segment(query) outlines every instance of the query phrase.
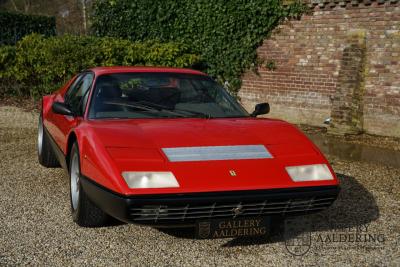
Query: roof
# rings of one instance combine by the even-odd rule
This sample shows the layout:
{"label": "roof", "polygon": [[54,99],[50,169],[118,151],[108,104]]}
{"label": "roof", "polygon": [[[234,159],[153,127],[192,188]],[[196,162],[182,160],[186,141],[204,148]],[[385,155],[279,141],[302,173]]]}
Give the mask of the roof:
{"label": "roof", "polygon": [[94,72],[97,76],[98,75],[113,73],[134,72],[155,72],[176,73],[190,74],[201,75],[206,75],[205,73],[195,70],[182,68],[162,67],[155,67],[135,66],[114,66],[110,67],[99,67],[91,68],[90,70]]}

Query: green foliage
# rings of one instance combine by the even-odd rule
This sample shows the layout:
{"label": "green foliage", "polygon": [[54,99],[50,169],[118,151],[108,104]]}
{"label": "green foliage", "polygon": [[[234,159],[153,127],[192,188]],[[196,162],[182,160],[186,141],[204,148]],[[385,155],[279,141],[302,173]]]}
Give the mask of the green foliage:
{"label": "green foliage", "polygon": [[0,46],[0,96],[3,94],[10,94],[13,89],[18,90],[17,86],[14,82],[11,76],[15,62],[15,60],[16,50],[14,46]]}
{"label": "green foliage", "polygon": [[131,91],[136,89],[140,87],[142,83],[140,79],[131,79],[126,82],[122,83],[120,86],[122,90],[127,91]]}
{"label": "green foliage", "polygon": [[272,71],[276,70],[277,66],[276,68],[276,64],[274,60],[269,60],[265,63],[265,66],[268,70]]}
{"label": "green foliage", "polygon": [[46,36],[52,36],[56,34],[56,22],[55,17],[42,16],[34,15],[29,15],[0,11],[0,44],[13,45],[22,38],[26,35],[33,33],[37,33],[42,34]]}
{"label": "green foliage", "polygon": [[[63,84],[75,74],[87,68],[99,66],[128,65],[186,67],[190,67],[199,61],[199,57],[189,53],[186,45],[175,43],[168,43],[162,44],[152,41],[140,43],[120,39],[105,37],[106,38],[71,36],[54,37],[46,38],[36,33],[25,37],[13,47],[0,47],[0,60],[1,66],[8,66],[0,69],[0,85],[5,79],[14,81],[13,86],[8,88],[18,89],[11,92],[15,95],[36,97],[43,94],[52,92]],[[10,93],[10,91],[3,88],[1,94]]]}
{"label": "green foliage", "polygon": [[0,78],[5,77],[7,77],[9,72],[11,71],[12,67],[15,63],[15,60],[16,50],[14,46],[0,46]]}
{"label": "green foliage", "polygon": [[110,36],[126,38],[137,41],[152,40],[183,42],[191,47],[195,53],[200,54],[206,63],[205,68],[208,73],[222,82],[228,81],[232,91],[236,92],[240,86],[240,77],[244,70],[256,62],[257,56],[256,49],[270,32],[285,18],[298,16],[305,11],[304,6],[296,2],[288,6],[283,6],[280,0],[107,0],[100,0],[95,3],[95,13],[93,19],[93,33],[99,36]]}

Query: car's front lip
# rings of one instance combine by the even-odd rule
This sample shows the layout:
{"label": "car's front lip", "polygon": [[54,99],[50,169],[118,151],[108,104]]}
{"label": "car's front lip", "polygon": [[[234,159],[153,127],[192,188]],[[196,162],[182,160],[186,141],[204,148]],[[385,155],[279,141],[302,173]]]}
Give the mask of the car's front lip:
{"label": "car's front lip", "polygon": [[300,215],[320,211],[329,207],[336,199],[340,190],[339,185],[329,186],[321,186],[260,190],[232,191],[197,193],[167,194],[126,196],[115,193],[99,185],[86,177],[82,177],[81,181],[84,190],[91,200],[108,214],[122,221],[144,224],[169,225],[192,224],[197,221],[215,218],[233,218],[239,216],[255,217],[260,216],[283,216]]}

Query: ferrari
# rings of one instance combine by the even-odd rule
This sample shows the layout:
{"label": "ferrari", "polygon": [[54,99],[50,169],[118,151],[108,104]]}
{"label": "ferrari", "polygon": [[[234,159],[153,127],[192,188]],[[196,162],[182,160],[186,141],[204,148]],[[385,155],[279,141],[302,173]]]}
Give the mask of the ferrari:
{"label": "ferrari", "polygon": [[39,118],[37,147],[39,163],[46,167],[63,167],[68,175],[72,218],[78,225],[93,227],[105,225],[112,216],[121,221],[163,227],[196,226],[200,236],[223,237],[227,236],[264,234],[271,218],[283,218],[311,213],[326,209],[335,201],[339,192],[339,182],[327,160],[314,144],[295,126],[281,120],[257,116],[267,114],[270,108],[268,103],[257,104],[253,112],[249,114],[225,88],[202,72],[188,69],[156,67],[97,67],[79,73],[57,91],[42,98],[42,106]]}

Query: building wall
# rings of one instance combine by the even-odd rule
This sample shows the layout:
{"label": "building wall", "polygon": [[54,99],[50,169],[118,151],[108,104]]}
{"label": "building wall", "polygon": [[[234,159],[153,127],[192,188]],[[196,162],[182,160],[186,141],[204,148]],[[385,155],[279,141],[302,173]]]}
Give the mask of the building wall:
{"label": "building wall", "polygon": [[269,117],[281,118],[294,123],[302,123],[320,126],[325,119],[332,116],[332,126],[345,132],[361,130],[374,134],[393,136],[400,136],[400,5],[398,0],[380,0],[376,1],[362,0],[345,1],[327,0],[312,0],[312,11],[300,19],[286,22],[277,28],[273,33],[258,49],[258,56],[264,62],[258,68],[257,72],[249,71],[243,75],[243,84],[239,94],[242,102],[248,110],[252,110],[255,104],[261,102],[269,102],[271,106],[271,113]]}

